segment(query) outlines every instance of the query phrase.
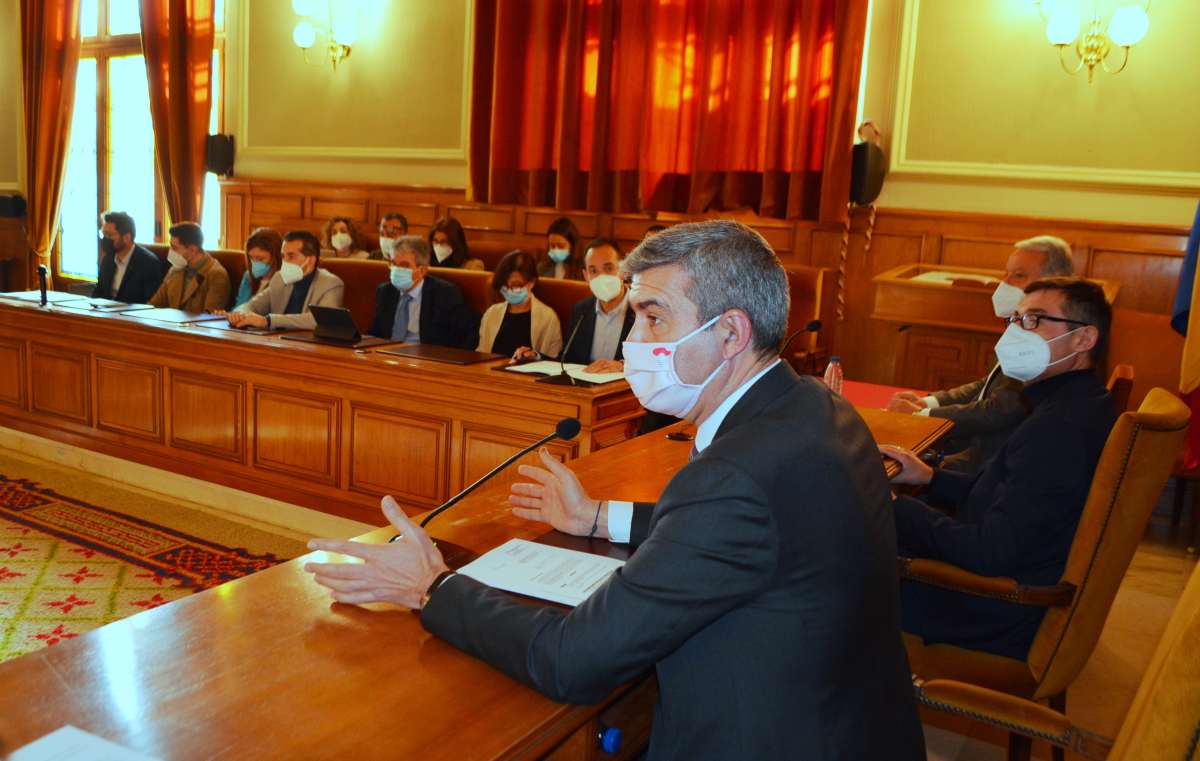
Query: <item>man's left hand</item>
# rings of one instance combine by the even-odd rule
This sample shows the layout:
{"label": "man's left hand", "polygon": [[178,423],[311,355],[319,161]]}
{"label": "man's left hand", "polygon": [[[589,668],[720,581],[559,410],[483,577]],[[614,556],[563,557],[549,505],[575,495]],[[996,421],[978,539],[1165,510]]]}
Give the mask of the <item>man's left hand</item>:
{"label": "man's left hand", "polygon": [[623,372],[624,364],[622,360],[608,359],[601,359],[593,362],[585,367],[585,372],[598,374],[613,373],[619,373]]}
{"label": "man's left hand", "polygon": [[427,533],[409,519],[390,495],[381,500],[382,511],[401,536],[397,541],[382,545],[332,539],[313,539],[308,542],[309,549],[342,554],[360,558],[364,563],[305,563],[304,570],[313,574],[318,583],[330,589],[336,601],[356,605],[377,602],[387,602],[413,609],[419,608],[422,597],[436,578],[448,568]]}
{"label": "man's left hand", "polygon": [[267,317],[249,312],[239,312],[235,311],[228,314],[228,318],[231,326],[237,328],[244,327],[267,328]]}

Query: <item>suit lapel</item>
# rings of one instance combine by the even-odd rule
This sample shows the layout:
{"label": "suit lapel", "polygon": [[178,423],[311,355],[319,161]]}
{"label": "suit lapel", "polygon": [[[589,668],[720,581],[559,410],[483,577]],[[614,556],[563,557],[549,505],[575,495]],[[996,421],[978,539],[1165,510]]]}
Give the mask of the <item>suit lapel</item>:
{"label": "suit lapel", "polygon": [[207,267],[202,265],[188,280],[180,301],[181,307],[185,309],[188,302],[199,288],[204,278],[204,274],[207,270]]}
{"label": "suit lapel", "polygon": [[623,360],[623,344],[632,328],[635,321],[635,314],[633,310],[627,303],[626,305],[624,319],[616,354],[615,359],[619,360]]}
{"label": "suit lapel", "polygon": [[720,438],[723,433],[756,416],[765,407],[781,395],[797,385],[800,381],[794,370],[785,362],[780,362],[762,377],[742,396],[725,417],[714,436],[714,441]]}

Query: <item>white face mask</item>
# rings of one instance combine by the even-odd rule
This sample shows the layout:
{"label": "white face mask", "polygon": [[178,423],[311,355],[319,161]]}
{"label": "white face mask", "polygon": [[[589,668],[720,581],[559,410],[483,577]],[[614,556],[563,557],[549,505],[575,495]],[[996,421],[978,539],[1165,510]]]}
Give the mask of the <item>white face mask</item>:
{"label": "white face mask", "polygon": [[642,406],[649,410],[676,417],[684,417],[693,408],[704,389],[728,361],[722,361],[701,384],[685,384],[678,376],[675,366],[675,358],[679,346],[716,323],[720,314],[677,341],[671,342],[623,342],[624,376]]}
{"label": "white face mask", "polygon": [[173,269],[182,269],[188,265],[187,259],[179,252],[176,249],[172,248],[168,251],[167,260]]}
{"label": "white face mask", "polygon": [[285,284],[293,284],[304,278],[305,274],[302,267],[297,264],[289,262],[284,262],[280,269],[281,278]]}
{"label": "white face mask", "polygon": [[1002,281],[998,286],[991,297],[995,315],[1002,318],[1011,316],[1015,313],[1024,294],[1023,290]]}
{"label": "white face mask", "polygon": [[380,236],[379,241],[380,249],[383,255],[386,260],[391,260],[395,251],[397,239],[384,236]]}
{"label": "white face mask", "polygon": [[621,294],[622,288],[622,283],[619,277],[605,274],[592,277],[588,283],[592,292],[597,299],[602,302],[607,302],[616,298]]}
{"label": "white face mask", "polygon": [[452,255],[453,251],[451,246],[444,244],[433,244],[433,249],[437,262],[440,263],[444,261]]}
{"label": "white face mask", "polygon": [[1002,372],[1007,376],[1022,382],[1028,382],[1042,375],[1049,367],[1073,358],[1079,352],[1074,352],[1058,360],[1050,362],[1051,353],[1050,342],[1059,340],[1083,328],[1077,328],[1054,338],[1048,341],[1033,331],[1026,330],[1014,323],[1010,324],[995,346],[995,352],[1000,363]]}
{"label": "white face mask", "polygon": [[335,250],[342,251],[349,249],[353,241],[352,236],[344,232],[339,232],[331,235],[331,243]]}

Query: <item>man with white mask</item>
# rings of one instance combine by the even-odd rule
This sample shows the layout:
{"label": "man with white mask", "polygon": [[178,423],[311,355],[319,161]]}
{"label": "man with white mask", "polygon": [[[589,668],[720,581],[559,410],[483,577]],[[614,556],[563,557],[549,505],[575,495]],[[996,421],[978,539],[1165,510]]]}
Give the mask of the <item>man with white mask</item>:
{"label": "man with white mask", "polygon": [[252,299],[228,314],[230,326],[280,330],[312,330],[316,323],[308,307],[313,306],[343,307],[344,289],[343,281],[332,273],[320,267],[320,242],[315,234],[298,229],[283,236],[282,263],[280,270],[273,275],[266,288],[259,291]]}
{"label": "man with white mask", "polygon": [[[1004,375],[997,363],[986,377],[965,385],[921,396],[912,392],[899,392],[889,401],[888,410],[944,418],[956,423],[952,434],[939,443],[939,449],[946,457],[943,467],[972,474],[995,452],[1028,414],[1028,408],[1021,396],[1021,385]],[[1006,263],[1005,276],[992,295],[994,314],[1004,320],[1015,312],[1028,284],[1040,278],[1074,275],[1070,244],[1060,238],[1044,235],[1017,242]]]}
{"label": "man with white mask", "polygon": [[223,266],[203,249],[203,234],[200,226],[193,222],[180,222],[169,228],[170,244],[167,260],[170,267],[157,290],[147,303],[159,308],[172,308],[194,313],[218,312],[227,308],[231,291],[230,279]]}
{"label": "man with white mask", "polygon": [[788,291],[784,267],[760,235],[738,222],[718,220],[678,225],[641,243],[621,266],[633,280],[628,297],[637,318],[624,344],[625,374],[644,406],[699,425],[692,459],[676,473],[655,504],[636,507],[590,498],[570,468],[542,449],[540,467],[524,466],[509,498],[518,516],[547,523],[567,533],[636,544],[632,558],[572,610],[524,603],[448,569],[428,536],[387,497],[383,509],[402,536],[385,546],[315,539],[309,547],[362,557],[364,564],[310,563],[305,567],[342,602],[356,604],[385,601],[420,611],[422,624],[431,632],[559,702],[594,703],[654,667],[659,687],[648,761],[806,758],[813,761],[924,760],[924,744],[898,628],[898,586],[888,485],[869,431],[852,407],[814,378],[797,376],[778,356],[787,327]]}
{"label": "man with white mask", "polygon": [[[906,450],[881,444],[879,451],[901,463],[902,471],[891,480],[898,484],[929,486],[924,499],[954,511],[952,517],[917,498],[902,495],[894,501],[900,555],[945,561],[979,575],[1008,577],[1026,585],[1052,585],[1060,579],[1091,484],[1094,471],[1116,416],[1111,397],[1099,375],[1113,314],[1100,285],[1076,278],[1049,278],[1031,283],[995,349],[1004,374],[1022,384],[1031,413],[975,476],[933,469]],[[906,580],[901,587],[904,630],[931,644],[946,643],[1022,660],[1026,657],[1045,609],[954,592]]]}

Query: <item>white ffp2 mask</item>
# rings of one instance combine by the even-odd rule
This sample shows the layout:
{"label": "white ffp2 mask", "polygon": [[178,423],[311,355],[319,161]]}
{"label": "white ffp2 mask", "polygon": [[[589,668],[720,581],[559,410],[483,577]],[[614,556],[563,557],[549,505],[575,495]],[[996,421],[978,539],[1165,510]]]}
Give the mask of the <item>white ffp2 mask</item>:
{"label": "white ffp2 mask", "polygon": [[1069,360],[1079,352],[1074,352],[1053,362],[1050,361],[1051,353],[1050,342],[1063,338],[1080,329],[1075,329],[1049,340],[1045,339],[1033,331],[1026,330],[1015,323],[1011,323],[995,346],[995,352],[1001,366],[1002,372],[1007,376],[1022,382],[1028,382],[1040,376],[1051,366]]}
{"label": "white ffp2 mask", "polygon": [[1015,313],[1024,294],[1023,290],[1002,281],[993,293],[991,298],[995,315],[1002,318],[1009,317]]}

